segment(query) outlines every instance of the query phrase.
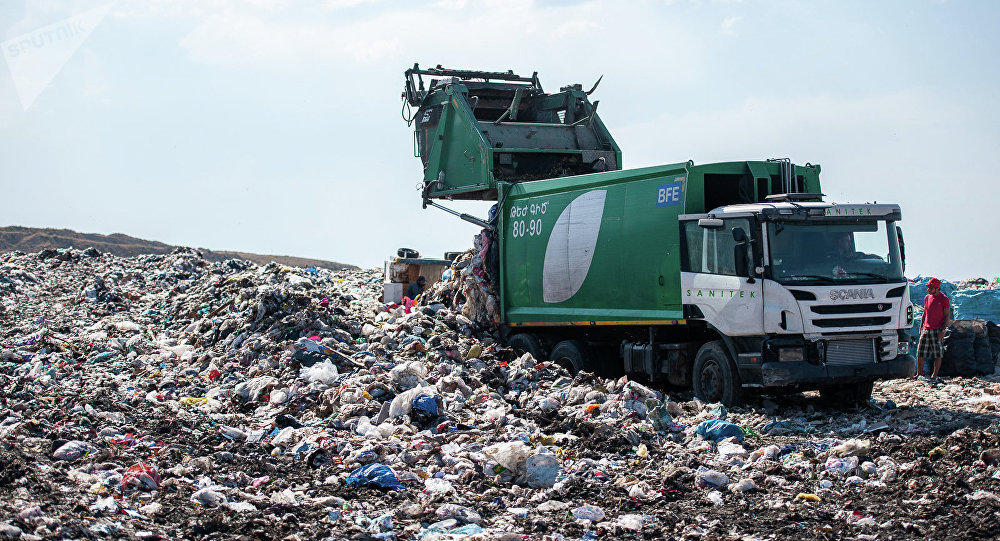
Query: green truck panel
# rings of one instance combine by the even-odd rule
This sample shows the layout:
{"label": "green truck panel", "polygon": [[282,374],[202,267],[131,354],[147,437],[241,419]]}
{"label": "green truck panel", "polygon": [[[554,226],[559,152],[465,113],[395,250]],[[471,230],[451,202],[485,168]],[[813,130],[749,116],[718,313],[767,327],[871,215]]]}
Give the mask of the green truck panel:
{"label": "green truck panel", "polygon": [[[703,213],[726,204],[761,201],[782,187],[781,164],[768,162],[731,162],[694,166],[691,162],[502,185],[499,231],[501,258],[501,299],[504,321],[511,325],[576,325],[673,323],[683,319],[680,285],[680,254],[678,218],[681,214]],[[819,192],[818,165],[796,168],[800,184],[809,191]]]}

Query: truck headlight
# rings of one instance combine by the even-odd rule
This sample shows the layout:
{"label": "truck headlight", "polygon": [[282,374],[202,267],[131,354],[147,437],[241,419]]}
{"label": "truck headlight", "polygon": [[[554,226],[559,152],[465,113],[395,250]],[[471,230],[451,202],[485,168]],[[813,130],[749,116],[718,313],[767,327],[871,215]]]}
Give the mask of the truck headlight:
{"label": "truck headlight", "polygon": [[783,348],[779,349],[779,361],[784,362],[788,362],[803,361],[803,348],[799,347],[793,348]]}
{"label": "truck headlight", "polygon": [[906,321],[908,325],[912,325],[912,324],[914,320],[914,310],[912,305],[908,305],[906,311]]}

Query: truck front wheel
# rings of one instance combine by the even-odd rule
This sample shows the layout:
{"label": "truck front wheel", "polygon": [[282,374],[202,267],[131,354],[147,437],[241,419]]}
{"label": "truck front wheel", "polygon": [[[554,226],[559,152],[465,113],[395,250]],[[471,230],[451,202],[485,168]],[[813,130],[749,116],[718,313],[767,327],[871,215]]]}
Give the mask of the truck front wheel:
{"label": "truck front wheel", "polygon": [[543,362],[547,360],[540,341],[537,336],[527,333],[520,333],[509,338],[508,343],[515,350],[524,353],[530,353],[537,362]]}
{"label": "truck front wheel", "polygon": [[567,369],[571,375],[575,375],[582,370],[592,371],[593,370],[588,346],[584,342],[577,340],[565,340],[555,345],[552,350],[550,356],[550,360]]}
{"label": "truck front wheel", "polygon": [[709,403],[720,402],[728,406],[737,405],[741,400],[741,385],[730,359],[722,343],[718,341],[713,341],[705,344],[699,350],[696,356],[693,368],[693,386],[695,395],[701,400]]}
{"label": "truck front wheel", "polygon": [[857,405],[865,405],[870,401],[874,384],[871,380],[857,383],[827,386],[821,388],[820,393],[823,401],[832,406],[838,407],[851,408]]}

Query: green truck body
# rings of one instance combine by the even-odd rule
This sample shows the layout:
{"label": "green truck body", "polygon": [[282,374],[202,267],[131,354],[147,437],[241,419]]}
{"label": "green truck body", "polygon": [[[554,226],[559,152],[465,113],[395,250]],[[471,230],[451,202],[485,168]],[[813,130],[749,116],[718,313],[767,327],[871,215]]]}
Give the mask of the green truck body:
{"label": "green truck body", "polygon": [[[505,185],[498,228],[501,256],[501,303],[504,323],[517,326],[676,324],[683,321],[680,279],[679,215],[702,213],[736,196],[741,186],[761,201],[781,189],[781,163],[757,161],[694,165],[690,162]],[[795,168],[807,191],[820,192],[818,165]],[[558,281],[569,286],[561,295],[551,293],[546,300],[546,276],[549,282]],[[584,239],[564,234],[569,228],[560,227],[553,238],[553,227],[570,225],[585,232]],[[590,194],[590,201],[580,200]],[[566,210],[576,200],[576,207]]]}

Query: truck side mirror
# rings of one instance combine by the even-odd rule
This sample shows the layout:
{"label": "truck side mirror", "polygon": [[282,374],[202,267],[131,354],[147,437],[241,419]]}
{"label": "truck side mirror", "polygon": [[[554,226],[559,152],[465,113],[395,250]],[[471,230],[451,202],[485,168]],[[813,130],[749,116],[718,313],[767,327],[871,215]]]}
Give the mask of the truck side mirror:
{"label": "truck side mirror", "polygon": [[736,274],[741,277],[749,277],[749,263],[746,254],[746,243],[739,243],[734,246],[734,261]]}
{"label": "truck side mirror", "polygon": [[745,230],[739,227],[732,228],[732,234],[735,244],[733,249],[735,270],[738,276],[752,278],[749,273],[749,259],[747,255],[747,249],[749,240]]}
{"label": "truck side mirror", "polygon": [[732,234],[733,238],[736,243],[744,243],[748,241],[747,235],[744,229],[740,227],[734,227],[732,230]]}
{"label": "truck side mirror", "polygon": [[902,231],[900,227],[896,225],[896,231],[898,242],[901,258],[902,269],[905,273],[905,244]]}

